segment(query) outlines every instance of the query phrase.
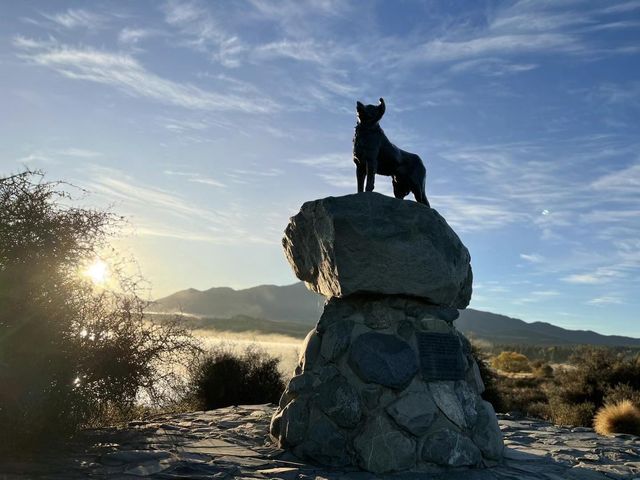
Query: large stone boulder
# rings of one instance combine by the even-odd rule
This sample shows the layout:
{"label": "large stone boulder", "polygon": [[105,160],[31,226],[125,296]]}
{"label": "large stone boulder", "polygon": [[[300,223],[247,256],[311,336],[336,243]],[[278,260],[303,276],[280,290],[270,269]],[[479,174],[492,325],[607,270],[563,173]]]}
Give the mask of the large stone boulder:
{"label": "large stone boulder", "polygon": [[469,252],[438,211],[419,203],[400,200],[372,192],[325,198],[305,203],[298,214],[292,218],[286,229],[283,244],[286,256],[297,277],[305,282],[309,288],[327,297],[345,297],[355,293],[411,296],[421,298],[435,305],[464,308],[470,303],[472,285],[472,275]]}

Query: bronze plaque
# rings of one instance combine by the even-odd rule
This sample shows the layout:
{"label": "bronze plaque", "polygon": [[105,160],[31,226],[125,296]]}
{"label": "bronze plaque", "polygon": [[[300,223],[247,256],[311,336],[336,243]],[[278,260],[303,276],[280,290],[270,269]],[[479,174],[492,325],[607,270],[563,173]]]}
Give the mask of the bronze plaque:
{"label": "bronze plaque", "polygon": [[464,362],[461,344],[457,336],[445,333],[417,332],[417,340],[422,374],[424,379],[428,381],[462,380],[464,377]]}

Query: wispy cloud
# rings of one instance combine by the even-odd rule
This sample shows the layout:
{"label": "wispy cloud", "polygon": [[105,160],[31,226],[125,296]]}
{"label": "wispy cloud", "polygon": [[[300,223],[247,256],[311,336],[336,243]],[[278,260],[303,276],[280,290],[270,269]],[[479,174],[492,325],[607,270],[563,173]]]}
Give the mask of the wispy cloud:
{"label": "wispy cloud", "polygon": [[640,196],[640,163],[636,163],[624,168],[604,175],[597,179],[592,183],[592,187],[597,190],[603,191],[614,192],[621,194],[628,194]]}
{"label": "wispy cloud", "polygon": [[438,62],[449,62],[499,54],[508,55],[555,50],[563,52],[574,52],[581,49],[575,38],[567,34],[553,33],[546,34],[496,35],[457,41],[450,41],[437,39],[427,42],[403,58],[403,62],[421,62],[425,63]]}
{"label": "wispy cloud", "polygon": [[[369,60],[359,58],[356,48],[339,41],[334,41],[319,32],[319,25],[325,20],[336,18],[351,8],[348,2],[283,1],[273,2],[251,1],[247,4],[232,4],[226,9],[224,18],[207,4],[196,0],[181,2],[170,0],[163,4],[162,8],[167,25],[176,31],[174,44],[192,49],[205,55],[209,61],[230,69],[246,66],[270,69],[279,90],[291,108],[309,108],[309,104],[329,106],[336,97],[353,97],[358,90],[358,85],[345,73],[346,63],[367,64]],[[303,63],[314,72],[302,67],[295,71],[288,69],[273,69],[274,63],[288,61]],[[265,25],[276,34],[264,37],[255,34],[255,30],[263,32]],[[372,51],[367,57],[375,58]]]}
{"label": "wispy cloud", "polygon": [[[354,189],[356,185],[355,172],[355,167],[352,160],[352,156],[350,152],[333,152],[329,153],[289,160],[292,163],[302,165],[308,167],[314,171],[315,175],[319,178],[326,184],[339,189]],[[376,187],[376,191],[381,191],[380,184],[384,182],[380,179]]]}
{"label": "wispy cloud", "polygon": [[[611,202],[618,200],[628,202],[627,196],[637,194],[640,183],[640,169],[633,165],[616,172],[607,173],[589,182],[575,180],[576,170],[588,172],[603,161],[599,158],[589,158],[589,151],[607,152],[606,141],[600,144],[592,138],[590,146],[586,146],[584,155],[578,150],[573,151],[576,160],[568,159],[560,163],[555,161],[544,147],[533,143],[493,145],[486,145],[479,147],[461,147],[441,152],[441,156],[464,171],[466,179],[476,186],[488,185],[494,202],[513,212],[520,212],[520,220],[526,220],[536,226],[550,239],[562,228],[574,227],[582,221],[595,220],[594,212],[603,210],[602,192],[607,191],[606,201]],[[625,153],[612,150],[605,158],[615,157]],[[615,210],[619,213],[625,211],[618,205]],[[555,149],[564,149],[563,145],[555,145]]]}
{"label": "wispy cloud", "polygon": [[180,83],[157,75],[149,71],[130,55],[122,53],[103,51],[90,48],[79,48],[62,45],[49,45],[21,37],[16,37],[13,44],[23,50],[22,57],[37,65],[50,68],[70,79],[93,82],[110,86],[132,96],[146,98],[163,103],[194,110],[229,111],[238,111],[256,113],[273,111],[277,108],[274,102],[266,98],[255,99],[245,96],[210,92],[188,83]]}
{"label": "wispy cloud", "polygon": [[194,131],[200,132],[208,129],[210,126],[209,122],[201,120],[188,120],[171,118],[162,119],[163,127],[169,130],[181,134],[185,132]]}
{"label": "wispy cloud", "polygon": [[303,36],[308,35],[310,31],[319,25],[325,25],[325,20],[343,16],[354,8],[351,2],[343,0],[278,0],[274,1],[266,0],[248,0],[254,10],[253,15],[260,19],[277,23],[282,30],[293,36]]}
{"label": "wispy cloud", "polygon": [[[350,175],[345,172],[321,172],[316,175],[323,180],[326,184],[339,189],[349,189],[353,190],[355,183],[355,174],[350,174]],[[380,190],[380,185],[377,185],[378,188],[375,190]]]}
{"label": "wispy cloud", "polygon": [[229,173],[233,175],[248,177],[276,177],[281,175],[285,172],[280,168],[268,167],[260,166],[256,164],[252,164],[253,169],[232,169]]}
{"label": "wispy cloud", "polygon": [[541,290],[537,291],[532,291],[531,294],[532,295],[539,297],[554,297],[559,296],[562,294],[561,293],[555,290]]}
{"label": "wispy cloud", "polygon": [[252,170],[246,169],[232,169],[219,173],[225,177],[225,181],[198,173],[192,172],[186,172],[171,170],[164,170],[164,175],[183,177],[188,181],[194,183],[198,183],[214,187],[225,188],[231,183],[246,185],[255,182],[259,180],[263,180],[267,177],[276,177],[285,173],[280,169],[271,167],[265,168],[255,166],[256,168]]}
{"label": "wispy cloud", "polygon": [[59,155],[68,156],[82,158],[93,158],[102,156],[103,153],[92,150],[80,148],[73,147],[69,147],[58,151]]}
{"label": "wispy cloud", "polygon": [[[228,245],[241,241],[249,243],[264,243],[273,244],[273,238],[257,234],[246,226],[258,228],[256,218],[250,217],[239,204],[226,204],[224,208],[211,209],[207,206],[202,206],[180,194],[170,190],[154,186],[134,179],[120,170],[90,164],[86,169],[90,174],[85,180],[76,182],[95,196],[102,197],[111,203],[117,202],[119,211],[136,219],[135,225],[131,228],[135,234],[205,242]],[[197,180],[211,180],[201,176],[194,176],[190,173],[174,172],[168,170],[168,175],[183,175],[188,181]],[[256,208],[255,216],[258,218],[265,213]]]}
{"label": "wispy cloud", "polygon": [[586,303],[589,305],[601,306],[621,304],[625,302],[618,296],[610,295],[603,296],[597,297],[587,301]]}
{"label": "wispy cloud", "polygon": [[500,5],[486,15],[486,25],[482,27],[464,24],[451,28],[447,33],[413,45],[406,45],[402,55],[394,58],[398,64],[451,63],[450,73],[463,73],[472,70],[487,76],[500,76],[525,72],[538,67],[538,62],[524,61],[529,55],[567,55],[577,59],[589,60],[606,54],[633,54],[636,50],[635,45],[623,42],[616,46],[600,44],[587,34],[595,28],[621,29],[634,27],[626,22],[611,22],[606,18],[612,11],[605,8],[598,8],[594,5],[583,4],[580,8],[568,8],[569,4],[558,2],[534,2],[527,0],[521,0]]}
{"label": "wispy cloud", "polygon": [[291,162],[325,170],[334,169],[344,169],[347,167],[353,170],[353,165],[351,152],[345,151],[347,152],[335,152],[313,156],[290,160]]}
{"label": "wispy cloud", "polygon": [[257,46],[254,50],[252,54],[254,58],[264,60],[281,57],[301,61],[315,63],[322,65],[329,65],[334,58],[332,54],[332,47],[329,45],[319,45],[311,40],[298,41],[286,40],[279,40],[281,41],[272,42]]}
{"label": "wispy cloud", "polygon": [[136,45],[142,40],[153,36],[158,34],[158,32],[150,29],[140,28],[125,27],[119,32],[118,37],[118,43],[125,45]]}
{"label": "wispy cloud", "polygon": [[210,221],[216,219],[216,223],[220,221],[213,212],[200,208],[178,195],[163,189],[143,184],[118,171],[102,167],[93,167],[93,175],[87,186],[90,191],[104,195],[113,200],[123,201],[129,206],[133,205],[151,209],[159,209],[186,219],[200,218]]}
{"label": "wispy cloud", "polygon": [[494,198],[481,196],[467,195],[430,195],[426,192],[432,204],[446,217],[448,222],[459,232],[474,232],[498,229],[525,219],[526,215],[498,202]]}
{"label": "wispy cloud", "polygon": [[543,256],[539,254],[534,253],[530,254],[528,254],[520,253],[520,258],[531,263],[540,263],[544,261],[545,260]]}
{"label": "wispy cloud", "polygon": [[578,273],[569,275],[562,278],[562,280],[568,283],[579,284],[587,284],[591,285],[607,283],[621,276],[620,272],[607,267],[601,267],[592,272]]}
{"label": "wispy cloud", "polygon": [[83,9],[72,9],[70,8],[64,12],[53,14],[42,14],[45,18],[53,22],[59,26],[68,29],[82,28],[95,29],[102,27],[107,23],[108,18],[104,15],[93,12]]}
{"label": "wispy cloud", "polygon": [[186,39],[183,44],[209,53],[212,59],[226,67],[233,68],[240,66],[243,60],[247,47],[237,35],[228,34],[224,27],[224,20],[215,18],[210,10],[198,2],[192,1],[179,1],[171,0],[163,4],[163,10],[165,14],[165,21],[170,25],[177,28]]}
{"label": "wispy cloud", "polygon": [[221,188],[225,188],[226,186],[225,184],[219,181],[212,178],[197,176],[199,177],[195,177],[189,178],[189,181],[194,183],[198,183],[210,186]]}
{"label": "wispy cloud", "polygon": [[40,163],[47,164],[55,164],[59,162],[56,159],[51,157],[50,155],[42,152],[35,152],[24,156],[17,159],[17,163],[18,162],[24,165],[29,166]]}
{"label": "wispy cloud", "polygon": [[188,172],[184,172],[169,170],[164,170],[164,175],[184,177],[187,181],[220,188],[226,188],[226,184],[218,180],[198,173]]}
{"label": "wispy cloud", "polygon": [[561,293],[555,290],[539,290],[537,291],[532,291],[526,296],[524,296],[513,299],[511,303],[515,305],[522,305],[543,302],[547,302],[556,297],[560,297]]}
{"label": "wispy cloud", "polygon": [[103,155],[101,152],[96,151],[83,148],[69,147],[68,148],[58,149],[53,148],[49,149],[39,149],[17,159],[17,161],[28,166],[41,163],[46,164],[59,164],[66,158],[70,157],[88,159],[94,159]]}
{"label": "wispy cloud", "polygon": [[540,66],[535,63],[529,63],[509,62],[503,59],[489,57],[485,58],[455,62],[450,69],[451,72],[458,74],[471,71],[490,77],[498,77],[525,72],[533,70]]}

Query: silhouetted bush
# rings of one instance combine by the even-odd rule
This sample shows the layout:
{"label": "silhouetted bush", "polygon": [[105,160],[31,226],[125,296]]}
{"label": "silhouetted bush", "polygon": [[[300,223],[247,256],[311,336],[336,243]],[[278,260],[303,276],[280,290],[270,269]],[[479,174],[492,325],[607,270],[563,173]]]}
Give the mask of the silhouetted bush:
{"label": "silhouetted bush", "polygon": [[101,425],[117,416],[126,417],[141,396],[154,405],[166,400],[170,385],[180,380],[175,371],[167,366],[182,360],[195,348],[191,338],[175,324],[156,325],[145,321],[144,314],[145,303],[136,294],[136,280],[115,274],[120,294],[97,288],[81,272],[81,268],[97,257],[108,246],[107,241],[120,219],[107,212],[72,207],[73,200],[64,190],[70,188],[59,182],[45,182],[41,174],[28,171],[0,179],[0,432],[0,450],[10,447],[24,447],[41,442],[52,443],[52,436],[67,435],[86,425]]}
{"label": "silhouetted bush", "polygon": [[191,373],[191,385],[193,398],[197,407],[206,410],[235,405],[252,404],[277,403],[285,387],[282,376],[278,369],[279,359],[269,355],[264,351],[254,346],[249,346],[241,353],[237,353],[229,346],[220,345],[203,355],[195,365]]}
{"label": "silhouetted bush", "polygon": [[527,357],[521,353],[504,351],[495,357],[491,359],[491,365],[496,369],[511,373],[531,372],[531,368]]}
{"label": "silhouetted bush", "polygon": [[610,435],[616,433],[625,433],[640,436],[640,411],[630,400],[624,400],[620,402],[606,405],[599,409],[594,418],[594,427],[597,433],[604,435]]}

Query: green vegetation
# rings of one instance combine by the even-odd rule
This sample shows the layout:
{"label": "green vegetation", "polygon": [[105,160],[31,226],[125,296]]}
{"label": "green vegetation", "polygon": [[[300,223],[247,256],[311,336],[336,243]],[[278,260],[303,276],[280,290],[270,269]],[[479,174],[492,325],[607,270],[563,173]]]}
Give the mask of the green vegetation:
{"label": "green vegetation", "polygon": [[551,408],[550,417],[557,423],[569,423],[564,412],[573,408],[581,412],[580,416],[576,418],[576,424],[590,426],[594,412],[604,405],[606,396],[621,385],[627,384],[631,392],[638,392],[640,388],[640,357],[625,358],[611,350],[603,348],[581,348],[576,350],[570,359],[571,368],[560,368],[555,375],[555,381],[546,388]]}
{"label": "green vegetation", "polygon": [[492,367],[503,372],[518,373],[531,371],[531,367],[529,363],[529,359],[523,354],[515,352],[504,351],[497,356],[491,359],[491,363]]}
{"label": "green vegetation", "polygon": [[523,356],[510,351],[501,353],[491,359],[491,365],[500,369],[492,373],[490,382],[494,407],[499,411],[516,411],[526,415],[543,418],[560,425],[593,426],[595,412],[602,412],[600,424],[617,415],[624,419],[620,423],[633,423],[633,415],[628,408],[601,410],[605,405],[620,405],[627,402],[640,408],[640,355],[605,347],[577,347],[570,356],[567,364],[554,368],[542,361],[527,362],[530,373],[523,373],[524,361]]}
{"label": "green vegetation", "polygon": [[284,380],[278,369],[279,360],[254,346],[248,346],[242,354],[235,353],[230,346],[223,345],[215,348],[202,355],[194,365],[191,372],[190,395],[194,404],[197,408],[206,410],[235,405],[250,404],[278,403],[280,397],[285,388]]}
{"label": "green vegetation", "polygon": [[97,258],[108,246],[108,240],[121,219],[107,212],[70,206],[74,201],[65,190],[71,188],[59,182],[45,182],[39,173],[28,171],[0,179],[0,386],[0,449],[28,447],[51,442],[53,436],[67,435],[87,425],[99,425],[130,416],[142,397],[151,405],[161,405],[171,401],[169,393],[182,380],[175,370],[166,366],[184,362],[197,348],[186,331],[174,323],[154,324],[146,321],[144,315],[146,304],[136,293],[137,279],[126,277],[114,270],[117,292],[99,288],[82,272],[82,268]]}
{"label": "green vegetation", "polygon": [[[496,356],[502,352],[509,351],[520,353],[524,355],[531,361],[540,361],[552,364],[568,363],[576,350],[586,347],[590,347],[590,345],[582,345],[578,344],[572,345],[554,345],[550,346],[542,345],[520,344],[512,344],[490,343],[482,342],[482,349],[492,356]],[[630,358],[640,354],[640,348],[636,347],[614,346],[604,346],[598,348],[603,348],[625,358]]]}

